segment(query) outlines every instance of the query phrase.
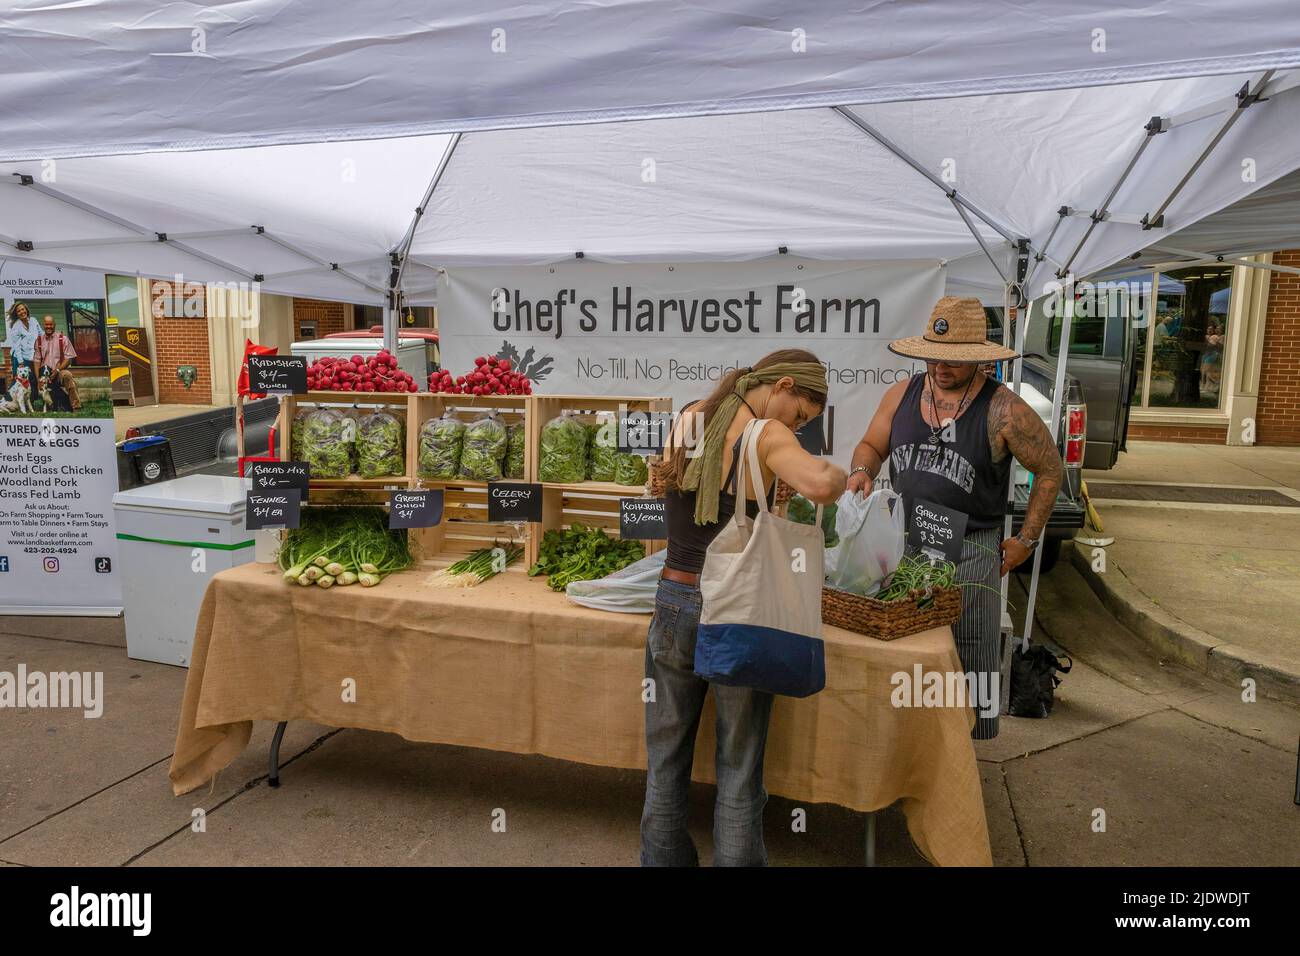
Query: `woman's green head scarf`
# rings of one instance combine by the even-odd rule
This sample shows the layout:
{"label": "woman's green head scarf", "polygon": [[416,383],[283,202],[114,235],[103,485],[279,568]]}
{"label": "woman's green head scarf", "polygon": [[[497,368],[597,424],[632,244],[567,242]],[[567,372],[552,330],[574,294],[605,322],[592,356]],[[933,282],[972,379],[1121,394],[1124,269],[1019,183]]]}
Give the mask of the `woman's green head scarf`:
{"label": "woman's green head scarf", "polygon": [[[757,385],[774,383],[784,377],[792,377],[796,386],[824,396],[828,389],[825,366],[814,362],[788,362],[774,364],[758,369],[749,369],[736,380],[732,392],[722,399],[706,426],[704,436],[693,456],[689,456],[683,476],[682,490],[696,491],[695,524],[706,524],[717,521],[726,435],[745,394]],[[743,489],[738,489],[738,502],[743,500]]]}

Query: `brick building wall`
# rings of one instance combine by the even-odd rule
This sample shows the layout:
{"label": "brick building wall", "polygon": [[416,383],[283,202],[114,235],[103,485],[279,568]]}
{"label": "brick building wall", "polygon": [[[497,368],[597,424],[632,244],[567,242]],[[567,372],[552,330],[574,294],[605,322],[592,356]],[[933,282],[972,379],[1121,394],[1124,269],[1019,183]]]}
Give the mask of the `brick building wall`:
{"label": "brick building wall", "polygon": [[1127,437],[1134,440],[1146,440],[1168,442],[1206,444],[1227,444],[1227,426],[1203,426],[1129,422]]}
{"label": "brick building wall", "polygon": [[[158,377],[159,403],[210,404],[212,400],[212,380],[209,337],[204,285],[192,283],[186,284],[182,297],[178,302],[172,282],[157,279],[151,283],[151,307],[153,311],[154,353]],[[194,365],[199,376],[188,390],[177,377],[177,368],[183,365]],[[183,310],[185,305],[198,316],[186,315]]]}
{"label": "brick building wall", "polygon": [[303,320],[316,321],[316,339],[331,333],[346,331],[349,308],[346,303],[294,297],[293,302],[293,325],[295,342],[303,339],[301,325]]}
{"label": "brick building wall", "polygon": [[[1257,409],[1257,444],[1300,444],[1300,275],[1274,272],[1270,278]],[[1300,250],[1288,250],[1274,254],[1273,263],[1300,269]]]}

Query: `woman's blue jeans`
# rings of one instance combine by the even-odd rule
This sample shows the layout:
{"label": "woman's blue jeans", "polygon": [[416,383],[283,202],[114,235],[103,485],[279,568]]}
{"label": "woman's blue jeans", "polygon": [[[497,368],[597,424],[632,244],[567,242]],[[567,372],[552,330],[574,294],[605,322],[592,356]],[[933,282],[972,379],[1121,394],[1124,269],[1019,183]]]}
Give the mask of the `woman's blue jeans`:
{"label": "woman's blue jeans", "polygon": [[661,579],[648,635],[646,657],[647,697],[645,719],[648,767],[646,796],[641,823],[641,863],[645,866],[698,866],[698,854],[687,828],[688,797],[697,731],[706,693],[712,686],[717,720],[716,778],[717,794],[714,818],[714,864],[720,866],[761,866],[767,863],[761,820],[768,794],[763,786],[763,762],[773,698],[771,694],[746,688],[713,685],[694,674],[694,659],[697,628],[701,610],[701,594],[697,587]]}

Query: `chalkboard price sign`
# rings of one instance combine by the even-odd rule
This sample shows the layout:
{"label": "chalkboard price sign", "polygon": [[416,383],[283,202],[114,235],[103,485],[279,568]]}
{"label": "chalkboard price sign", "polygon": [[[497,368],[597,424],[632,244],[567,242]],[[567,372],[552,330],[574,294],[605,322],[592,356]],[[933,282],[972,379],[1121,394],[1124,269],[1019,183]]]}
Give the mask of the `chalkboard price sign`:
{"label": "chalkboard price sign", "polygon": [[618,424],[617,449],[619,453],[649,455],[661,453],[672,426],[672,413],[664,412],[623,411],[618,413]]}
{"label": "chalkboard price sign", "polygon": [[305,394],[307,390],[307,360],[305,356],[249,355],[248,362],[250,391],[254,393],[288,394]]}
{"label": "chalkboard price sign", "polygon": [[247,493],[245,522],[247,530],[256,530],[266,528],[298,528],[300,519],[301,491],[295,488],[282,488],[265,491],[251,491]]}
{"label": "chalkboard price sign", "polygon": [[540,522],[542,518],[543,492],[541,483],[499,482],[488,482],[488,521],[523,522]]}
{"label": "chalkboard price sign", "polygon": [[667,525],[666,498],[620,498],[620,538],[639,540],[651,539],[666,539],[668,532]]}
{"label": "chalkboard price sign", "polygon": [[956,563],[960,558],[968,516],[964,513],[944,507],[923,499],[914,499],[907,513],[908,530],[907,535],[908,546],[938,560],[947,560]]}
{"label": "chalkboard price sign", "polygon": [[258,491],[279,488],[296,488],[304,492],[309,488],[310,463],[297,461],[259,462],[249,462],[249,477],[251,478],[253,490]]}
{"label": "chalkboard price sign", "polygon": [[440,523],[444,508],[444,492],[440,489],[411,491],[394,491],[390,493],[389,529],[432,527]]}

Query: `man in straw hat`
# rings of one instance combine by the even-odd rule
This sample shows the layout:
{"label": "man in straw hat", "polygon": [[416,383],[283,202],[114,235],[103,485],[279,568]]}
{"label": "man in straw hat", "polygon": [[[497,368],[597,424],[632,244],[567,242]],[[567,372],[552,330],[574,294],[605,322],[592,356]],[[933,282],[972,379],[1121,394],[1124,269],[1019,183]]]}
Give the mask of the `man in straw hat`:
{"label": "man in straw hat", "polygon": [[[886,392],[865,434],[854,451],[848,489],[869,494],[875,478],[887,460],[892,484],[910,511],[918,498],[963,513],[968,517],[957,577],[964,586],[962,614],[953,631],[964,669],[976,678],[973,687],[997,689],[994,675],[999,672],[1000,577],[1025,561],[1036,547],[1054,505],[1062,477],[1061,455],[1047,427],[1027,403],[979,369],[982,364],[1015,358],[1017,353],[986,340],[986,318],[979,299],[945,296],[935,306],[924,334],[891,342],[890,351],[926,362],[926,372],[897,383]],[[1035,476],[1023,525],[1015,536],[1000,541],[1013,457]],[[974,738],[993,738],[998,732],[996,689],[992,702],[980,700]]]}

